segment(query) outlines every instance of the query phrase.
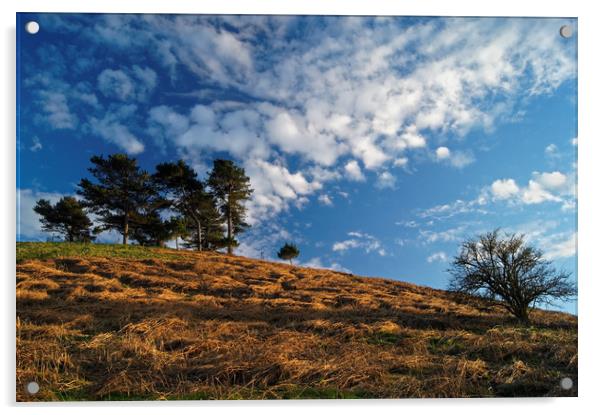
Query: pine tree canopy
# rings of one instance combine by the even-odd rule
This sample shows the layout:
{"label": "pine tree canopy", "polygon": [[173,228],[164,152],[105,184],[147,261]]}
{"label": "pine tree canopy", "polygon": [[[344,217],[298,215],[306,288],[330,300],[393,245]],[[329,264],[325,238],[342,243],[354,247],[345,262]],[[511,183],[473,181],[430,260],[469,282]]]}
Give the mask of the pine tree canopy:
{"label": "pine tree canopy", "polygon": [[82,204],[73,197],[67,196],[61,198],[54,206],[48,200],[42,199],[38,200],[33,210],[41,216],[40,220],[43,230],[49,232],[55,232],[64,236],[67,241],[74,242],[89,241],[95,238],[90,233],[90,228],[93,224],[84,211]]}
{"label": "pine tree canopy", "polygon": [[162,163],[157,166],[153,179],[165,198],[169,199],[172,206],[182,217],[186,218],[189,229],[187,233],[190,237],[188,241],[189,246],[194,246],[197,250],[212,249],[223,239],[223,220],[218,210],[215,197],[205,190],[205,184],[197,178],[196,172],[181,159],[176,163]]}
{"label": "pine tree canopy", "polygon": [[281,248],[277,254],[278,258],[285,260],[289,260],[292,265],[292,259],[296,258],[299,256],[300,252],[298,248],[295,244],[289,243],[285,243]]}
{"label": "pine tree canopy", "polygon": [[230,160],[215,159],[207,182],[218,202],[220,211],[224,218],[226,223],[227,231],[225,242],[228,249],[228,253],[232,253],[232,248],[237,245],[235,238],[236,235],[244,231],[249,225],[245,222],[246,208],[244,202],[250,198],[253,191],[250,185],[250,180],[243,169]]}
{"label": "pine tree canopy", "polygon": [[134,225],[143,221],[144,212],[150,210],[149,206],[160,203],[157,193],[148,173],[140,169],[135,159],[123,154],[115,154],[107,157],[106,159],[102,156],[92,156],[91,161],[94,165],[88,170],[96,180],[96,184],[86,178],[80,181],[78,193],[84,198],[84,205],[92,212],[96,214],[103,225],[102,230],[115,229],[123,235],[123,243],[126,244],[130,230],[130,224]]}

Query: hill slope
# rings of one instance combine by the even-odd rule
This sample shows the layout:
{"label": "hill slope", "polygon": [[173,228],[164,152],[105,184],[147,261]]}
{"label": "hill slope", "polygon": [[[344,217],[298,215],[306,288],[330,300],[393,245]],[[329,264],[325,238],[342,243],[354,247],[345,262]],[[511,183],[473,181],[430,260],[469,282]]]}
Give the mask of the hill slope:
{"label": "hill slope", "polygon": [[[305,268],[214,253],[198,253],[145,248],[95,245],[17,243],[17,400],[139,399],[220,399],[520,396],[555,396],[576,395],[577,363],[577,319],[571,315],[535,310],[532,327],[517,327],[501,308],[473,298],[458,298],[450,293],[386,279],[361,277],[326,270]],[[25,385],[34,379],[42,386],[39,393],[32,396],[24,392]],[[572,377],[576,387],[564,392],[558,384],[563,377]]]}

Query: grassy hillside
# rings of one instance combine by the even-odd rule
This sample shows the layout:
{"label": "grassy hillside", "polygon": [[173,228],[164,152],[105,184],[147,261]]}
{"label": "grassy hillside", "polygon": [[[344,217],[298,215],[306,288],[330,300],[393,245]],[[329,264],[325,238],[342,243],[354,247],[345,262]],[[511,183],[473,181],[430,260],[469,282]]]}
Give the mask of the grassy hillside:
{"label": "grassy hillside", "polygon": [[[386,279],[361,277],[331,271],[298,267],[220,254],[102,245],[17,243],[17,400],[36,400],[359,398],[525,396],[574,396],[577,392],[577,318],[566,314],[535,310],[531,327],[518,327],[500,307],[472,298],[460,298],[450,293]],[[41,385],[40,393],[32,396],[25,393],[25,385],[34,379]],[[564,392],[558,384],[563,377],[572,377],[576,387]]]}

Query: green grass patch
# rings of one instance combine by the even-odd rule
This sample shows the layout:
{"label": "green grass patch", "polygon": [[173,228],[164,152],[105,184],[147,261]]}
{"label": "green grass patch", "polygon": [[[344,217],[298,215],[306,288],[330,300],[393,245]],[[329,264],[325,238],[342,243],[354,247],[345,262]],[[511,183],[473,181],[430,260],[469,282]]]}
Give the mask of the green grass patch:
{"label": "green grass patch", "polygon": [[183,257],[178,251],[171,252],[167,249],[163,249],[151,247],[145,247],[134,245],[83,243],[53,242],[17,242],[16,247],[16,258],[17,264],[26,260],[38,260],[53,259],[67,257],[95,257],[141,259],[171,259]]}
{"label": "green grass patch", "polygon": [[463,353],[466,349],[465,345],[458,339],[453,337],[437,337],[435,338],[431,338],[427,346],[429,351],[434,354],[457,355]]}
{"label": "green grass patch", "polygon": [[53,391],[54,397],[55,395],[56,400],[61,401],[86,401],[92,399],[88,393],[85,389],[71,389],[73,390],[61,391]]}
{"label": "green grass patch", "polygon": [[111,393],[107,395],[97,396],[91,394],[83,387],[82,389],[76,389],[65,391],[54,391],[53,394],[58,401],[153,401],[158,399],[160,395],[154,394],[138,394],[116,393]]}
{"label": "green grass patch", "polygon": [[366,338],[367,343],[377,345],[393,345],[398,343],[401,338],[401,336],[391,333],[382,332],[378,332]]}

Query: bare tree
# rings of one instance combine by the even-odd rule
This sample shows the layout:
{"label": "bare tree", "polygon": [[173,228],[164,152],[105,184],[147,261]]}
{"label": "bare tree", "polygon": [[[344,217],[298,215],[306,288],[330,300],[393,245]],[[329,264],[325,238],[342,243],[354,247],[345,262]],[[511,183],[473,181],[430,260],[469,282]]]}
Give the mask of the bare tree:
{"label": "bare tree", "polygon": [[462,243],[460,253],[454,258],[449,271],[452,276],[450,283],[450,290],[501,300],[503,306],[521,322],[529,323],[529,308],[542,303],[550,303],[554,300],[565,300],[575,297],[577,293],[576,285],[569,281],[570,273],[556,270],[550,261],[545,259],[542,251],[526,244],[524,235],[508,234],[501,236],[499,230],[480,235],[474,239],[468,240]]}

